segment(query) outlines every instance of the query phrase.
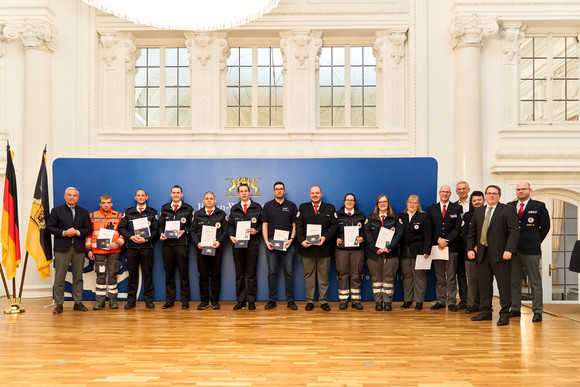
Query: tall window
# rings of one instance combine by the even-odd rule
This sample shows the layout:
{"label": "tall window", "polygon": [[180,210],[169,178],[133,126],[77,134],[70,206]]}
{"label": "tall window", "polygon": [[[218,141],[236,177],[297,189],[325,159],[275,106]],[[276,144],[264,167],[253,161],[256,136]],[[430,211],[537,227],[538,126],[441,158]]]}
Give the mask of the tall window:
{"label": "tall window", "polygon": [[354,47],[346,46],[344,47],[323,47],[320,58],[319,85],[319,113],[320,126],[376,126],[376,61],[372,51],[372,47]]}
{"label": "tall window", "polygon": [[227,126],[283,126],[283,89],[282,56],[279,48],[269,47],[235,47],[230,49],[230,55],[227,62]]}
{"label": "tall window", "polygon": [[578,121],[579,109],[579,55],[577,37],[557,36],[549,35],[541,37],[529,37],[524,39],[521,46],[520,77],[520,84],[521,114],[520,119],[521,123],[532,122],[559,123],[570,121]]}
{"label": "tall window", "polygon": [[135,110],[134,127],[160,127],[191,126],[190,91],[190,83],[189,54],[186,48],[142,48],[140,57],[136,63],[137,72],[135,78]]}

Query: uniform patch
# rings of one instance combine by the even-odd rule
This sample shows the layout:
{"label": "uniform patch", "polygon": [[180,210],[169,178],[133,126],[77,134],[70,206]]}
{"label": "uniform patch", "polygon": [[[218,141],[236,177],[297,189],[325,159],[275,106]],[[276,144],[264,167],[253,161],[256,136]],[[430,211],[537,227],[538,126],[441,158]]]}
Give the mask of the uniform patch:
{"label": "uniform patch", "polygon": [[338,219],[337,213],[335,211],[334,216],[334,217]]}
{"label": "uniform patch", "polygon": [[254,216],[251,220],[252,223],[257,223],[257,220]]}
{"label": "uniform patch", "polygon": [[125,217],[125,213],[123,213],[122,216],[123,219]]}
{"label": "uniform patch", "polygon": [[533,223],[534,222],[534,218],[530,217],[529,219],[528,217],[528,223]]}
{"label": "uniform patch", "polygon": [[365,220],[365,224],[369,223],[368,222],[368,218],[366,219]]}
{"label": "uniform patch", "polygon": [[414,225],[414,229],[417,230],[419,229],[419,225]]}
{"label": "uniform patch", "polygon": [[401,219],[399,219],[399,223],[402,224],[403,224],[403,220]]}
{"label": "uniform patch", "polygon": [[357,224],[358,228],[361,228],[362,226],[362,225],[360,222]]}
{"label": "uniform patch", "polygon": [[149,221],[148,220],[148,225],[151,226],[151,222]]}
{"label": "uniform patch", "polygon": [[186,223],[186,218],[184,217],[182,218],[181,219],[181,223]]}
{"label": "uniform patch", "polygon": [[226,223],[228,220],[228,216],[226,216],[225,219]]}
{"label": "uniform patch", "polygon": [[462,221],[461,223],[461,227],[463,227],[465,225],[465,221]]}
{"label": "uniform patch", "polygon": [[156,219],[158,219],[158,215],[156,213],[155,218]]}
{"label": "uniform patch", "polygon": [[221,223],[219,222],[218,221],[215,225],[215,226],[218,230],[221,226]]}
{"label": "uniform patch", "polygon": [[297,218],[300,217],[300,212],[298,211],[296,215]]}
{"label": "uniform patch", "polygon": [[391,231],[395,231],[395,227],[393,227],[392,226]]}
{"label": "uniform patch", "polygon": [[536,210],[532,210],[534,211],[531,210],[529,211],[528,212],[528,213],[533,214],[538,213],[538,211]]}
{"label": "uniform patch", "polygon": [[449,218],[457,218],[457,214],[453,214],[449,216],[451,217]]}

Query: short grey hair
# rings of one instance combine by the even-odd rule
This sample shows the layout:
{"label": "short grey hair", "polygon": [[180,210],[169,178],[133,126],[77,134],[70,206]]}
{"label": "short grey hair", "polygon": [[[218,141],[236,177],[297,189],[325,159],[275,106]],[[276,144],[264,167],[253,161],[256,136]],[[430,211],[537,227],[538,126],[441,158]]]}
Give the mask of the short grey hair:
{"label": "short grey hair", "polygon": [[70,186],[71,187],[67,187],[65,190],[65,196],[66,194],[69,190],[73,190],[77,192],[77,194],[79,194],[79,190],[77,188]]}

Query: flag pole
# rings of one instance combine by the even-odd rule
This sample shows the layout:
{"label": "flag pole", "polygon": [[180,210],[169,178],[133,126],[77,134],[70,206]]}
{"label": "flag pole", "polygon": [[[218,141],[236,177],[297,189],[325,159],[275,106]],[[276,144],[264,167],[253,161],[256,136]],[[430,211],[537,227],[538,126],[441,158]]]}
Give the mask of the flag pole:
{"label": "flag pole", "polygon": [[[29,254],[27,250],[25,257],[23,270],[22,275],[19,292],[18,298],[16,301],[16,305],[20,305],[23,289],[23,288],[26,272],[27,265]],[[16,298],[16,295],[14,295],[14,298]]]}
{"label": "flag pole", "polygon": [[6,278],[4,274],[4,269],[0,268],[0,272],[5,290],[6,294],[7,300],[10,306],[12,305],[11,295],[10,294],[7,283]]}

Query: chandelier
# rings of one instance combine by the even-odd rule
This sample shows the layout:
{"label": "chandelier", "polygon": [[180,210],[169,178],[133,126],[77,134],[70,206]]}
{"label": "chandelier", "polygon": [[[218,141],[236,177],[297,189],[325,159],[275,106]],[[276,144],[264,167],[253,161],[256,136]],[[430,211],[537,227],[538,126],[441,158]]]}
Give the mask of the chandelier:
{"label": "chandelier", "polygon": [[208,31],[232,28],[247,23],[268,13],[277,6],[280,0],[81,0],[84,2],[107,13],[138,24],[151,26],[163,29],[203,31]]}

